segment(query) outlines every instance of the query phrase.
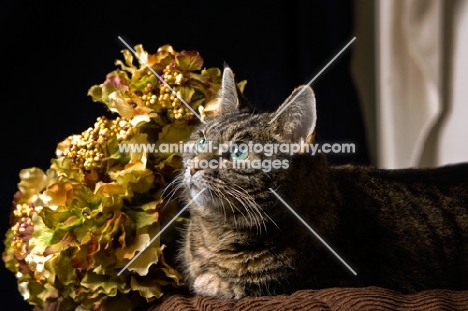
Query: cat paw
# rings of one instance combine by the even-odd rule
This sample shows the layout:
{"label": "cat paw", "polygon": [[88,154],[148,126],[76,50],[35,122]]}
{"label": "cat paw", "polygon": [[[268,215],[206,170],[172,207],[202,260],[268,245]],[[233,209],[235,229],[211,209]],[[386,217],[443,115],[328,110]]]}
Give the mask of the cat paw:
{"label": "cat paw", "polygon": [[197,276],[193,284],[193,289],[196,294],[207,296],[215,297],[223,299],[239,299],[245,296],[245,294],[241,286],[231,283],[222,279],[218,275],[209,272],[205,272]]}

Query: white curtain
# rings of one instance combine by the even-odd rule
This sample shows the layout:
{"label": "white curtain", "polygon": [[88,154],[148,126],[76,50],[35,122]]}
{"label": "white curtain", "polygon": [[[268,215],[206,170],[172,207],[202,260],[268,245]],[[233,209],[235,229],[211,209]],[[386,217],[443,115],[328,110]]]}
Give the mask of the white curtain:
{"label": "white curtain", "polygon": [[357,89],[361,100],[368,137],[369,152],[374,165],[384,168],[428,167],[460,162],[468,160],[468,0],[399,0],[389,1],[355,0],[355,34],[357,38],[353,53],[352,69]]}

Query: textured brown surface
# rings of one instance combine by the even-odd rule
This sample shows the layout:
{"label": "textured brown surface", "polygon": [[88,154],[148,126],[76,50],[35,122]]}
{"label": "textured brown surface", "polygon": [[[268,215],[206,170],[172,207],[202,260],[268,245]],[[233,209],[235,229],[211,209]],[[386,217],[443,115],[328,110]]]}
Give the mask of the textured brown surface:
{"label": "textured brown surface", "polygon": [[210,298],[195,296],[171,295],[167,296],[158,304],[149,309],[150,311],[164,310],[266,310],[382,310],[468,310],[468,291],[459,291],[439,290],[425,291],[409,295],[405,295],[386,289],[375,287],[365,288],[335,288],[319,290],[307,290],[299,291],[289,296],[257,297],[244,298],[238,301],[222,301]]}
{"label": "textured brown surface", "polygon": [[[371,310],[386,310],[390,311],[401,310],[431,310],[464,311],[468,310],[468,291],[433,290],[421,292],[409,295],[405,295],[386,289],[375,287],[365,288],[334,288],[319,290],[303,290],[288,296],[252,297],[245,298],[238,301],[223,301],[206,297],[177,294],[168,295],[156,304],[149,307],[148,311],[176,310],[193,311],[207,311],[260,310],[264,311],[277,310],[331,310],[335,311],[354,310],[362,311]],[[57,311],[61,309],[54,305],[43,311]]]}

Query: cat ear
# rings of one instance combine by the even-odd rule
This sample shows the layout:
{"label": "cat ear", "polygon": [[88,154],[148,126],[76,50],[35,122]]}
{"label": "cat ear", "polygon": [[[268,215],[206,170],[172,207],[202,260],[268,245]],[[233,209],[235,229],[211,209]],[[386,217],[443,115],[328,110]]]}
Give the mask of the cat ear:
{"label": "cat ear", "polygon": [[217,94],[217,98],[209,102],[205,107],[203,111],[205,115],[215,116],[233,112],[237,111],[239,106],[239,100],[238,96],[236,82],[235,84],[234,74],[230,68],[226,66],[224,69],[220,88]]}
{"label": "cat ear", "polygon": [[299,143],[301,139],[307,142],[312,142],[317,119],[316,110],[316,102],[313,90],[306,84],[295,89],[292,93],[277,110],[273,115],[278,117],[272,124],[274,127],[274,131],[282,137],[286,141],[294,143]]}

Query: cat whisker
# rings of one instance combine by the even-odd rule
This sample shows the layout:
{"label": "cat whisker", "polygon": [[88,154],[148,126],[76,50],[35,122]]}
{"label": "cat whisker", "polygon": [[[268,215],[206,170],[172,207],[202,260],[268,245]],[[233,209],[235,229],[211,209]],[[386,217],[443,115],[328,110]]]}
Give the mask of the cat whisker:
{"label": "cat whisker", "polygon": [[[235,223],[236,223],[236,227],[237,229],[236,211],[235,213],[234,209],[243,216],[247,223],[251,226],[252,226],[257,223],[257,219],[254,217],[252,215],[248,208],[245,208],[245,204],[241,203],[245,209],[249,218],[248,220],[247,217],[235,204],[234,205],[225,193],[219,189],[218,188],[216,189],[222,199],[224,199],[229,205],[231,209]],[[229,187],[227,184],[223,183],[222,182],[223,190],[228,193],[230,197],[236,197],[230,193],[229,192]],[[223,200],[221,200],[221,202],[224,206]]]}
{"label": "cat whisker", "polygon": [[165,195],[167,190],[172,186],[176,184],[176,183],[180,183],[182,179],[183,176],[180,174],[178,174],[171,182],[167,184],[165,188],[163,190],[161,194],[161,195]]}
{"label": "cat whisker", "polygon": [[[227,216],[226,209],[224,205],[224,201],[223,203],[224,200],[220,200],[221,202],[224,215],[224,222],[227,223]],[[217,189],[220,194],[222,195],[222,192]],[[232,210],[232,207],[231,208]]]}
{"label": "cat whisker", "polygon": [[[229,195],[237,200],[244,208],[249,216],[250,221],[249,223],[252,227],[254,224],[258,228],[259,226],[259,222],[257,218],[253,215],[251,210],[248,204],[245,203],[242,198],[243,198],[242,194],[244,194],[237,191],[230,186],[226,184],[224,184],[226,187],[226,191]],[[239,197],[238,193],[242,195]],[[237,193],[232,193],[233,191]]]}
{"label": "cat whisker", "polygon": [[227,201],[228,204],[232,211],[232,216],[234,219],[234,223],[236,228],[237,228],[237,224],[236,215],[234,211],[234,209],[232,203],[224,196],[222,192],[218,190],[220,195],[221,195],[226,199],[224,200],[220,200],[223,207],[224,215],[224,219],[225,223],[227,221],[227,217],[226,210],[224,206],[224,202],[222,201]]}
{"label": "cat whisker", "polygon": [[[246,220],[247,222],[247,218],[243,212],[236,207],[222,191],[219,191],[220,194],[229,205],[230,206],[235,224],[236,229],[238,227],[237,224],[236,213],[234,210],[234,209],[243,216]],[[220,201],[223,202],[223,200]]]}
{"label": "cat whisker", "polygon": [[[262,227],[260,223],[260,220],[254,215],[249,206],[249,203],[244,201],[241,199],[236,197],[236,198],[240,203],[248,212],[250,218],[253,219],[253,223],[254,223],[257,229],[257,234],[261,234],[262,232]],[[266,231],[266,227],[264,222],[262,218],[261,221]]]}
{"label": "cat whisker", "polygon": [[232,203],[226,195],[220,191],[220,193],[227,202],[231,208],[233,216],[234,222],[236,223],[236,227],[237,229],[237,225],[236,214],[234,210],[234,209],[243,216],[248,223],[246,215]]}
{"label": "cat whisker", "polygon": [[260,234],[262,231],[261,227],[260,222],[256,216],[255,218],[255,216],[251,210],[248,203],[244,202],[243,199],[238,198],[240,197],[235,197],[238,202],[242,205],[247,212],[249,216],[249,219],[251,219],[251,223],[250,224],[251,226],[255,225],[257,229],[257,233]]}
{"label": "cat whisker", "polygon": [[166,200],[170,200],[176,194],[177,190],[181,188],[182,187],[181,183],[179,183],[173,182],[175,183],[168,184],[165,188],[161,194],[161,197],[166,198]]}
{"label": "cat whisker", "polygon": [[[163,198],[167,195],[168,196],[165,200],[169,202],[170,201],[171,201],[175,194],[183,187],[182,178],[184,176],[179,175],[173,179],[164,189],[161,194],[162,199]],[[187,190],[185,189],[184,189],[183,193]],[[167,194],[166,192],[169,190],[169,191]]]}
{"label": "cat whisker", "polygon": [[[257,228],[258,233],[261,233],[261,224],[267,230],[264,218],[263,217],[259,210],[260,209],[257,203],[253,199],[245,190],[238,186],[242,191],[236,189],[229,185],[229,190],[233,192],[229,193],[241,204],[249,215],[251,220],[251,225],[255,224]],[[256,212],[260,218],[260,220],[255,216],[254,212]]]}
{"label": "cat whisker", "polygon": [[246,194],[246,197],[249,201],[255,208],[254,208],[261,218],[264,225],[265,227],[265,221],[262,215],[262,212],[279,230],[279,226],[276,223],[258,204],[250,195],[249,196],[246,190],[239,186],[237,186],[242,192]]}
{"label": "cat whisker", "polygon": [[221,201],[221,205],[220,207],[217,203],[216,206],[216,207],[218,210],[222,209],[224,214],[224,221],[226,221],[226,209],[225,209],[223,200],[220,200],[219,197],[219,190],[215,188],[214,190],[218,195],[216,196],[216,200],[213,196],[213,193],[211,193],[211,200],[214,202]]}

